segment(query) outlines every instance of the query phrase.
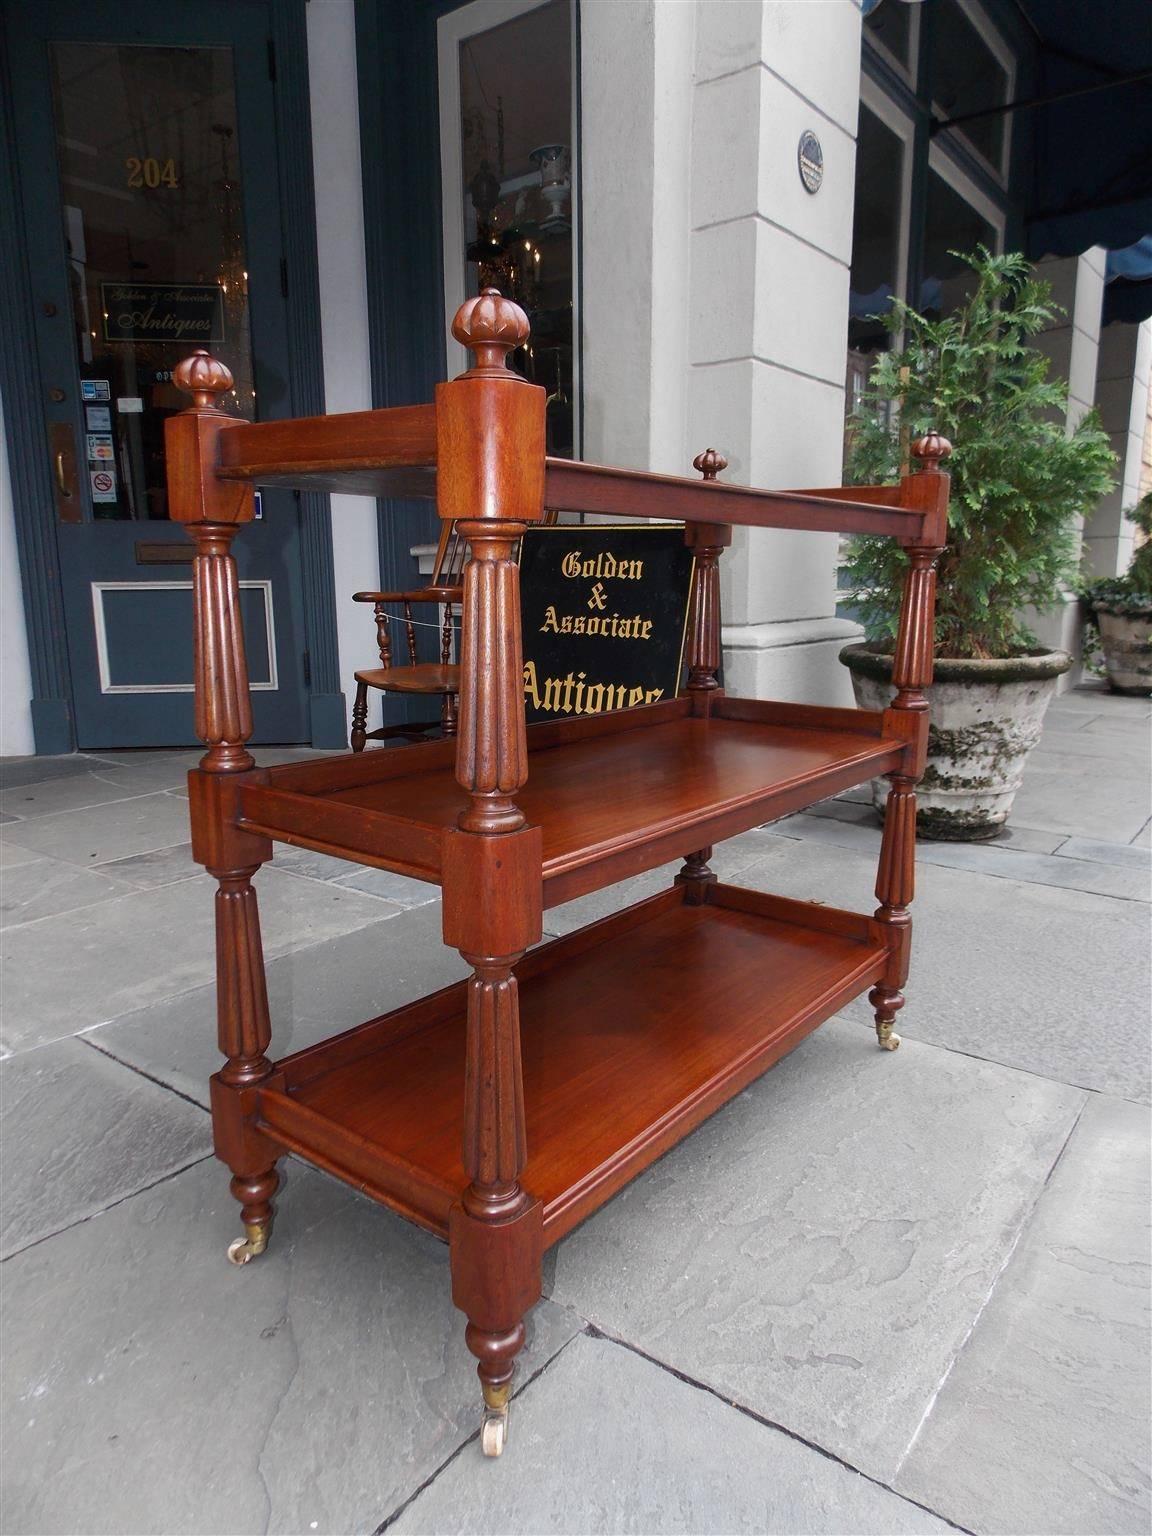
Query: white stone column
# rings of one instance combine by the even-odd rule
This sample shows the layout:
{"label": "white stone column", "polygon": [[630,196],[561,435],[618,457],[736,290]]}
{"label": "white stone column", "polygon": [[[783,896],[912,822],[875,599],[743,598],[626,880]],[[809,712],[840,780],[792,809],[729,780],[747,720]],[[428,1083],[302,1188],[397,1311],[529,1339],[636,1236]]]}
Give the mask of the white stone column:
{"label": "white stone column", "polygon": [[[693,141],[692,288],[688,398],[688,448],[715,446],[727,456],[732,480],[780,488],[840,483],[842,466],[844,390],[859,84],[860,16],[854,0],[737,2],[698,7]],[[725,681],[735,694],[850,704],[849,678],[835,659],[840,646],[860,630],[834,616],[837,537],[778,531],[740,531],[724,563]],[[798,146],[805,129],[816,133],[823,149],[824,182],[815,194],[806,191],[798,172]]]}
{"label": "white stone column", "polygon": [[685,453],[684,417],[689,289],[693,47],[697,8],[694,0],[583,0],[581,7],[581,67],[582,369],[583,455],[592,461],[673,473],[688,473],[692,454]]}
{"label": "white stone column", "polygon": [[1103,499],[1084,527],[1084,544],[1091,570],[1098,575],[1122,574],[1127,568],[1133,549],[1134,528],[1123,516],[1123,511],[1136,503],[1140,494],[1143,443],[1148,415],[1150,366],[1152,359],[1152,320],[1136,324],[1112,323],[1101,332],[1095,396],[1104,425],[1119,460],[1117,489]]}
{"label": "white stone column", "polygon": [[[843,403],[860,76],[860,12],[851,0],[771,0],[767,3],[700,6],[697,28],[693,147],[693,291],[688,419],[692,447],[714,446],[728,458],[730,479],[777,487],[839,484],[843,449]],[[725,680],[734,693],[831,703],[851,703],[851,686],[835,655],[860,630],[836,617],[837,536],[740,530],[722,567],[725,614]],[[800,137],[809,128],[823,148],[823,184],[815,195],[804,188],[797,163]]]}
{"label": "white stone column", "polygon": [[[861,24],[855,0],[585,0],[581,10],[582,104],[584,454],[589,459],[685,474],[699,451],[713,445],[729,458],[729,480],[783,488],[839,483],[842,469],[843,407]],[[831,535],[739,531],[723,561],[726,683],[735,694],[849,703],[852,689],[835,653],[859,628],[834,617],[837,540]],[[821,138],[826,173],[819,193],[806,193],[799,176],[796,150],[806,128]]]}
{"label": "white stone column", "polygon": [[[1094,247],[1076,257],[1046,258],[1036,263],[1036,275],[1051,284],[1053,301],[1064,311],[1057,321],[1036,338],[1034,344],[1050,359],[1050,377],[1064,379],[1068,385],[1068,401],[1063,424],[1070,435],[1095,402],[1097,363],[1100,338],[1106,256],[1103,247]],[[1024,621],[1043,645],[1068,651],[1079,663],[1082,646],[1082,617],[1077,593],[1069,591],[1055,612],[1026,611]],[[1075,685],[1081,677],[1079,665],[1058,679],[1058,692]]]}
{"label": "white stone column", "polygon": [[[326,409],[330,414],[372,408],[360,149],[354,0],[325,0],[307,7],[307,22],[321,323]],[[340,672],[349,712],[354,699],[353,676],[356,669],[378,664],[371,610],[350,602],[353,591],[376,588],[380,578],[375,500],[364,496],[331,496],[334,580]]]}
{"label": "white stone column", "polygon": [[4,429],[3,403],[0,399],[0,756],[33,755],[35,748],[31,711],[32,688],[19,560],[17,550],[12,489],[7,460],[7,442]]}

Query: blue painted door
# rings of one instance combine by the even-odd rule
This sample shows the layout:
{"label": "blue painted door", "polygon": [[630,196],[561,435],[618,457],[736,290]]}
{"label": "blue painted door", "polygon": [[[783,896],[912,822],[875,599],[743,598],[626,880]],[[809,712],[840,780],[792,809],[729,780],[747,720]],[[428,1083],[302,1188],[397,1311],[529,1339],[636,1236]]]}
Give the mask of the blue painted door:
{"label": "blue painted door", "polygon": [[[236,383],[225,409],[253,420],[291,415],[271,48],[264,0],[43,0],[5,7],[22,203],[34,297],[39,371],[51,453],[57,527],[77,738],[80,748],[193,744],[190,542],[167,515],[163,420],[187,403],[171,381],[176,362],[201,345],[228,364]],[[292,492],[265,492],[258,520],[236,540],[257,742],[293,743],[307,739],[307,696],[298,508]]]}

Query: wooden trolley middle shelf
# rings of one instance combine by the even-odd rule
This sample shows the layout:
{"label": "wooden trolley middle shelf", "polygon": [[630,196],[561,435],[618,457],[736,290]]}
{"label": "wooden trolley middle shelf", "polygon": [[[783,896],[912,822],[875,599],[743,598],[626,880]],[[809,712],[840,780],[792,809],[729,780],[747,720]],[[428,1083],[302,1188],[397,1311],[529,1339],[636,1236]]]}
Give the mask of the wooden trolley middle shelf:
{"label": "wooden trolley middle shelf", "polygon": [[[544,904],[550,907],[793,811],[899,767],[908,744],[885,730],[881,713],[715,697],[706,716],[697,715],[686,697],[637,709],[528,728],[529,775],[516,797],[529,822],[542,827]],[[240,825],[278,839],[439,883],[443,835],[470,799],[454,776],[455,742],[440,742],[293,764],[246,774],[236,787]]]}
{"label": "wooden trolley middle shelf", "polygon": [[[884,972],[887,949],[879,925],[869,917],[713,883],[703,896],[679,886],[530,953],[517,966],[528,1162],[521,1182],[543,1205],[545,1242],[555,1241]],[[266,1135],[444,1236],[450,1208],[466,1184],[462,1161],[467,985],[464,981],[285,1059],[255,1094],[256,1120]]]}

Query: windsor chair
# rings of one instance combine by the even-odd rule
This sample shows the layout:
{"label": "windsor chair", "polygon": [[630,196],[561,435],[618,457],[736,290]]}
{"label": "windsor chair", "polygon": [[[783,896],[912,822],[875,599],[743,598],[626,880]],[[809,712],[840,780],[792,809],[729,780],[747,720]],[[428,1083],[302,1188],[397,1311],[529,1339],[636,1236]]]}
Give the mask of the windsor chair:
{"label": "windsor chair", "polygon": [[[381,666],[355,672],[356,687],[350,743],[352,752],[362,752],[367,741],[397,738],[420,739],[439,729],[444,738],[456,735],[460,669],[453,660],[455,616],[463,599],[462,577],[466,546],[454,522],[444,522],[441,528],[431,579],[427,587],[409,591],[364,591],[353,594],[353,602],[373,604]],[[441,698],[438,719],[367,729],[369,690]],[[420,661],[416,627],[427,622],[413,618],[414,606],[439,607],[439,662]],[[405,659],[396,659],[391,628],[393,622],[403,625]],[[402,610],[399,618],[389,610],[397,605]]]}

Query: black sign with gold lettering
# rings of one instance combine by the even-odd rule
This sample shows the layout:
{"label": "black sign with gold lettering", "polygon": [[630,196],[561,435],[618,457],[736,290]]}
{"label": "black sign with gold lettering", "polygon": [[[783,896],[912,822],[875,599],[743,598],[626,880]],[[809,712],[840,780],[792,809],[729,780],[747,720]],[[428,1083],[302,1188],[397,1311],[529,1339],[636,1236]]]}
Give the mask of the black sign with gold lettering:
{"label": "black sign with gold lettering", "polygon": [[111,342],[166,341],[183,344],[194,342],[201,344],[224,341],[222,291],[218,284],[140,283],[101,282],[104,339]]}
{"label": "black sign with gold lettering", "polygon": [[693,561],[680,524],[642,524],[625,526],[563,525],[530,528],[522,538],[520,560],[525,706],[528,721],[596,714],[674,697],[680,686]]}

